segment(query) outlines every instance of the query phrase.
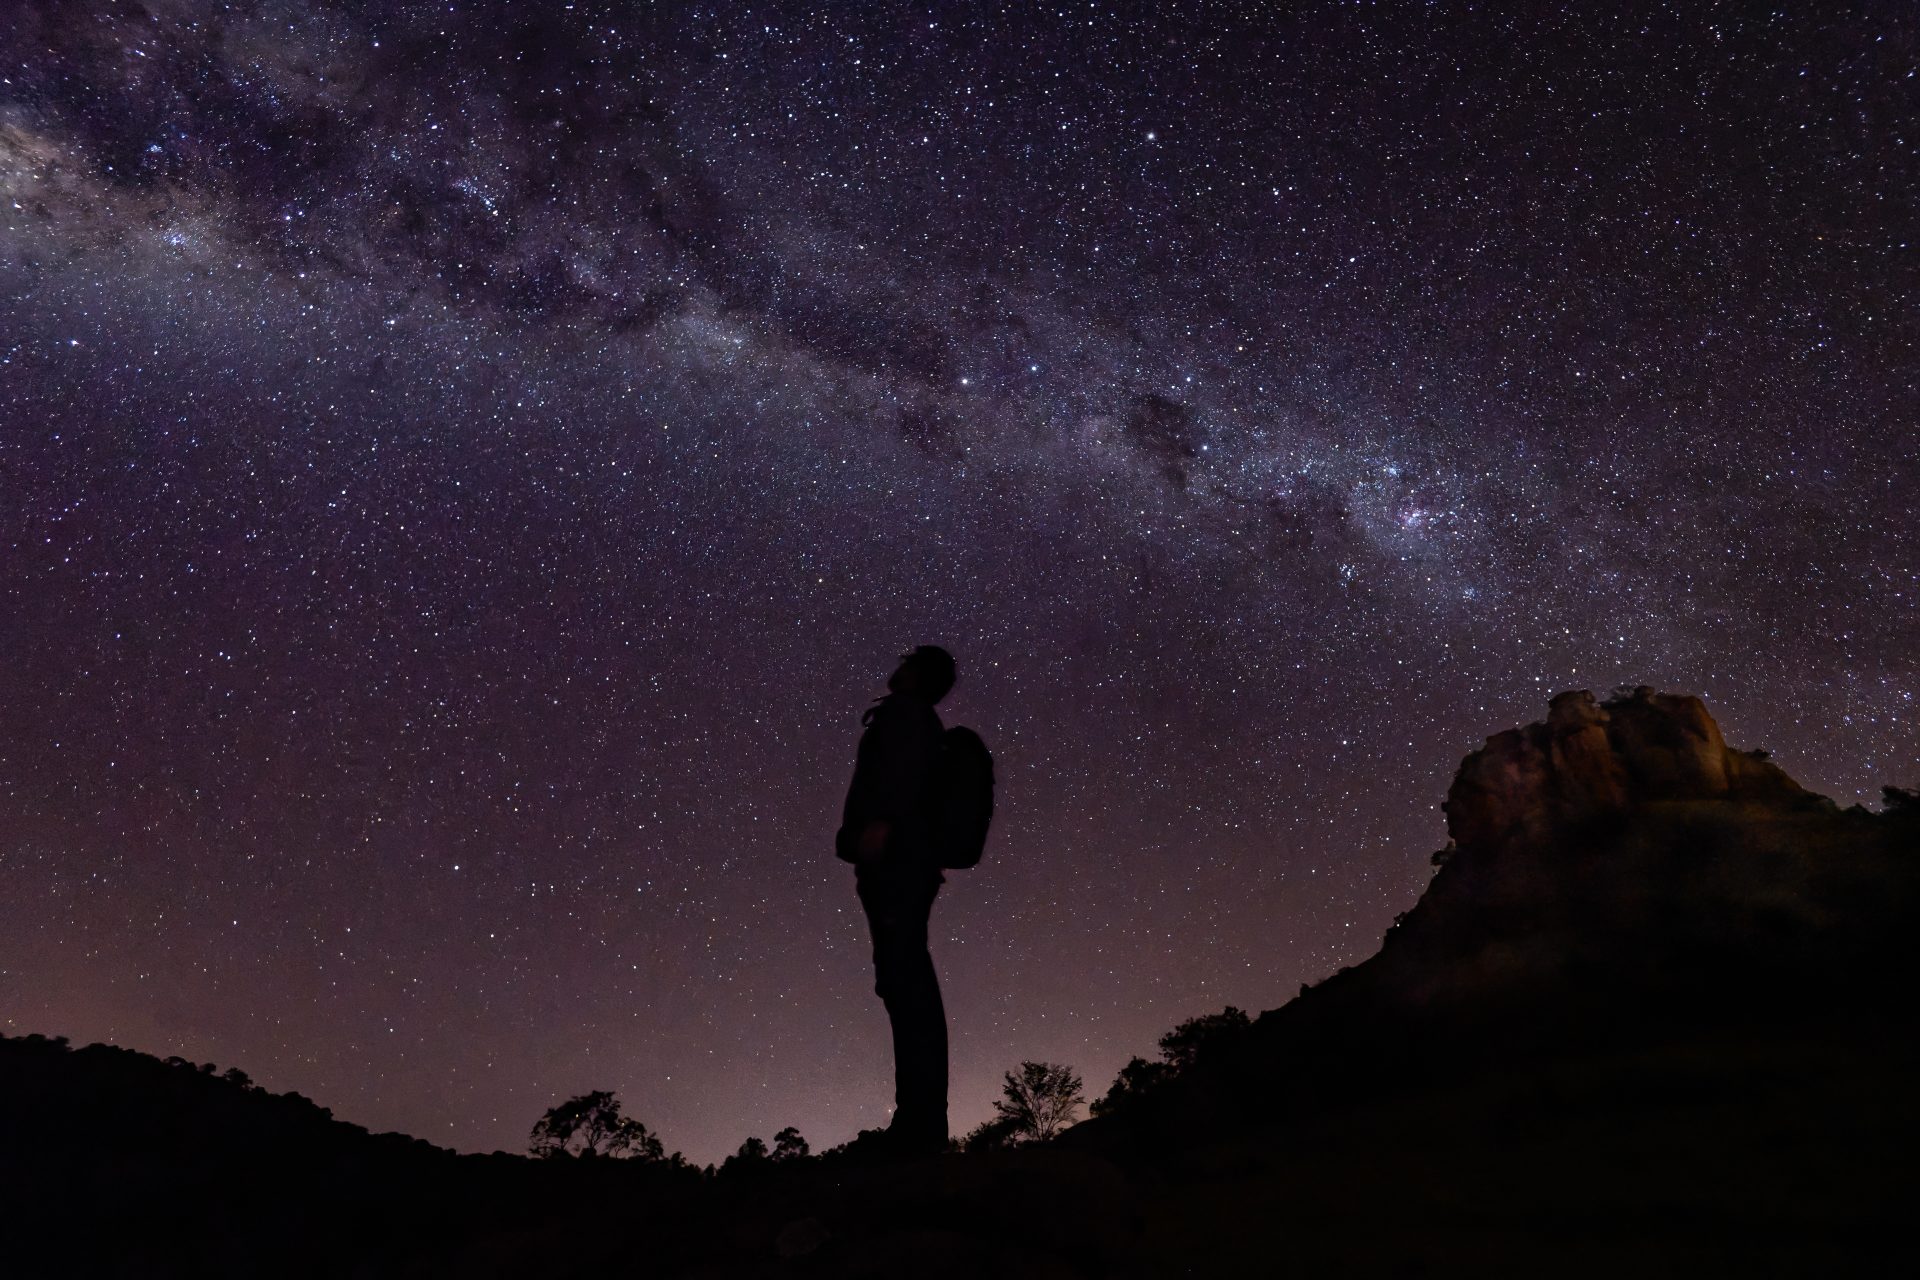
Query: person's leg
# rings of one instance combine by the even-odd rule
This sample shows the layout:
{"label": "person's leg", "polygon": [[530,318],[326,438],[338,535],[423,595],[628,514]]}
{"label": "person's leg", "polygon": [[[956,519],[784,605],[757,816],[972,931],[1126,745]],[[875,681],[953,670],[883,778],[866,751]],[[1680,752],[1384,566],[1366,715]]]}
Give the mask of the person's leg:
{"label": "person's leg", "polygon": [[896,1109],[891,1131],[916,1145],[931,1148],[943,1147],[947,1138],[948,1047],[943,1003],[927,943],[930,911],[939,886],[915,888],[902,892],[863,892],[861,896],[873,933],[876,986],[890,1017],[895,1061]]}
{"label": "person's leg", "polygon": [[901,980],[897,994],[902,1014],[896,1037],[897,1073],[897,1104],[907,1138],[933,1148],[944,1147],[947,1140],[948,1068],[948,1043],[943,1001],[928,942],[930,914],[938,889],[937,884],[907,899],[901,906],[908,923],[908,934],[901,948]]}

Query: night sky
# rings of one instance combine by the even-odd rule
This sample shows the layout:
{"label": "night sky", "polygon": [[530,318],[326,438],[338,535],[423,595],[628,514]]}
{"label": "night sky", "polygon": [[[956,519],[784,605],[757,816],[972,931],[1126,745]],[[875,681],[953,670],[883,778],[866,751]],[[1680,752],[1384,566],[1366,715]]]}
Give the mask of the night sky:
{"label": "night sky", "polygon": [[830,853],[863,710],[904,648],[945,644],[962,672],[942,716],[980,729],[999,763],[1000,814],[982,866],[950,877],[933,919],[954,1044],[955,1131],[985,1119],[1001,1072],[1026,1058],[1074,1064],[1094,1094],[1167,1028],[1227,1004],[1263,1010],[1371,951],[1430,876],[1446,780],[1484,735],[1540,716],[1553,691],[1644,684],[1704,695],[1730,736],[1845,804],[1920,781],[1920,221],[1920,15],[1906,2],[1878,6],[1374,4],[997,7],[16,0],[0,16],[0,1026],[231,1064],[357,1121],[464,1149],[520,1148],[546,1106],[599,1087],[697,1161],[792,1123],[820,1148],[887,1120],[892,1068],[850,869]]}

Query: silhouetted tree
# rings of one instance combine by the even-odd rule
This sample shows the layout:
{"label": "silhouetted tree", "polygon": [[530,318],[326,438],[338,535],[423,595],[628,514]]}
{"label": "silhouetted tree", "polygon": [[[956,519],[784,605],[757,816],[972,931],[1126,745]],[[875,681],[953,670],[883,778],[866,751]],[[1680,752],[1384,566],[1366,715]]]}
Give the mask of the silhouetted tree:
{"label": "silhouetted tree", "polygon": [[962,1149],[968,1152],[977,1152],[1001,1149],[1009,1145],[1015,1138],[1013,1123],[1002,1115],[979,1124],[959,1141]]}
{"label": "silhouetted tree", "polygon": [[1905,816],[1920,814],[1920,789],[1906,789],[1890,785],[1882,786],[1882,793],[1885,813]]}
{"label": "silhouetted tree", "polygon": [[1173,1069],[1164,1061],[1151,1061],[1135,1056],[1121,1070],[1105,1096],[1092,1102],[1089,1110],[1095,1116],[1107,1115],[1151,1092],[1173,1077]]}
{"label": "silhouetted tree", "polygon": [[1023,1140],[1043,1141],[1051,1139],[1073,1123],[1077,1110],[1084,1103],[1082,1079],[1070,1068],[1062,1065],[1027,1061],[1016,1071],[1008,1071],[1004,1077],[1003,1098],[994,1103],[998,1116],[1007,1123],[1011,1135]]}
{"label": "silhouetted tree", "polygon": [[773,1161],[766,1142],[758,1137],[747,1137],[738,1150],[723,1161],[716,1172],[723,1176],[732,1176],[766,1169]]}
{"label": "silhouetted tree", "polygon": [[1248,1016],[1236,1007],[1229,1006],[1221,1012],[1189,1019],[1161,1037],[1158,1042],[1162,1060],[1156,1062],[1134,1057],[1125,1065],[1105,1096],[1093,1103],[1090,1109],[1095,1116],[1110,1114],[1159,1088],[1190,1068],[1202,1057],[1217,1052],[1218,1048],[1245,1035],[1252,1025]]}
{"label": "silhouetted tree", "polygon": [[550,1158],[569,1155],[635,1158],[652,1162],[664,1159],[663,1143],[638,1120],[620,1115],[620,1104],[612,1092],[598,1091],[576,1097],[549,1110],[532,1129],[529,1150],[536,1156]]}
{"label": "silhouetted tree", "polygon": [[1228,1006],[1221,1013],[1206,1015],[1188,1020],[1160,1038],[1158,1045],[1166,1062],[1177,1072],[1187,1070],[1204,1053],[1212,1052],[1221,1044],[1231,1041],[1250,1029],[1251,1024],[1247,1015],[1236,1007]]}
{"label": "silhouetted tree", "polygon": [[795,1127],[789,1126],[781,1130],[775,1135],[772,1159],[776,1161],[785,1161],[805,1159],[810,1155],[810,1146]]}

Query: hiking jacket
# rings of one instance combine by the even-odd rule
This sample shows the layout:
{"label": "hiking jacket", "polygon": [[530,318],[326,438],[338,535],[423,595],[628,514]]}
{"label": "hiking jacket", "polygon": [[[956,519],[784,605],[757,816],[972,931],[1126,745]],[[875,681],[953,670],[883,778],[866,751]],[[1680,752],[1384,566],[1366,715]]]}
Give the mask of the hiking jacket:
{"label": "hiking jacket", "polygon": [[[861,881],[943,882],[931,837],[937,809],[936,772],[945,730],[932,705],[917,697],[891,692],[865,714],[866,727],[858,744],[854,774],[844,803],[842,824],[836,836],[836,856],[855,864]],[[859,840],[869,822],[886,820],[892,828],[881,858],[871,863],[858,862]]]}

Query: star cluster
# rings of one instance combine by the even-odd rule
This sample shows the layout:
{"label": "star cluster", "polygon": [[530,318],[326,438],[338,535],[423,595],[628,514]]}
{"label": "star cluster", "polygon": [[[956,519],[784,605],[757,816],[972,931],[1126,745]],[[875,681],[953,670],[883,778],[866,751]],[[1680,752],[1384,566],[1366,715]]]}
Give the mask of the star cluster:
{"label": "star cluster", "polygon": [[978,727],[997,754],[1001,812],[983,867],[952,877],[933,918],[954,1039],[955,1125],[984,1119],[1000,1072],[1025,1058],[1073,1063],[1094,1087],[1176,1021],[1229,1003],[1260,1010],[1368,952],[1427,879],[1458,757],[1562,688],[1644,683],[1704,694],[1732,737],[1845,803],[1920,779],[1920,462],[1915,458],[1920,27],[1909,7],[1290,5],[847,6],[30,0],[0,16],[0,1025],[229,1063],[361,1121],[468,1149],[515,1148],[552,1101],[599,1087],[698,1160],[794,1123],[819,1147],[884,1121],[891,1067],[849,875],[829,852],[862,709],[904,647],[944,643],[962,664],[945,719]]}

